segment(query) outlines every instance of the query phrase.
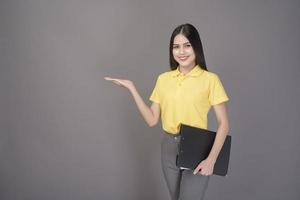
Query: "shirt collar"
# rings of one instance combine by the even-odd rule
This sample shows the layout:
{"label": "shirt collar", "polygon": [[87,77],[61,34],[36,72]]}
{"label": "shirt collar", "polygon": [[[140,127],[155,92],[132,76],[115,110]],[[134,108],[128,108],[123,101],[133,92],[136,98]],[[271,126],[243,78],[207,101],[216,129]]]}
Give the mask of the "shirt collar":
{"label": "shirt collar", "polygon": [[[191,71],[186,74],[185,75],[185,76],[189,76],[196,77],[200,75],[201,75],[204,70],[205,69],[200,68],[199,64],[198,66],[197,64]],[[180,75],[182,73],[179,71],[179,67],[178,65],[177,69],[172,71],[172,77],[176,77]]]}

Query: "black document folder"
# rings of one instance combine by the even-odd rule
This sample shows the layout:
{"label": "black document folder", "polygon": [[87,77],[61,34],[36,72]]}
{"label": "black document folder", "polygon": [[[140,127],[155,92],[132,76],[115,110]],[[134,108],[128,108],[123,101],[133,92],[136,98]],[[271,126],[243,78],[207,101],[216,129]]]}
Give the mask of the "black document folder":
{"label": "black document folder", "polygon": [[[215,140],[216,132],[204,129],[194,127],[183,124],[181,124],[180,133],[181,137],[180,138],[179,151],[176,163],[179,168],[183,169],[187,169],[194,170],[202,160],[206,159],[209,154]],[[231,142],[231,136],[227,135],[224,143],[221,150],[215,163],[214,168],[213,174],[223,176],[227,175],[230,154]]]}

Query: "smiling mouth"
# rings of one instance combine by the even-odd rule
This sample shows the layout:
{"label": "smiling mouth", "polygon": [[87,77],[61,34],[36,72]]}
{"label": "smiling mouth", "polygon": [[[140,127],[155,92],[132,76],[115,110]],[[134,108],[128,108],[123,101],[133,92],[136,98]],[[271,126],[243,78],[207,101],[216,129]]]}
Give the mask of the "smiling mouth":
{"label": "smiling mouth", "polygon": [[177,58],[182,61],[188,60],[186,59],[190,56],[181,56]]}

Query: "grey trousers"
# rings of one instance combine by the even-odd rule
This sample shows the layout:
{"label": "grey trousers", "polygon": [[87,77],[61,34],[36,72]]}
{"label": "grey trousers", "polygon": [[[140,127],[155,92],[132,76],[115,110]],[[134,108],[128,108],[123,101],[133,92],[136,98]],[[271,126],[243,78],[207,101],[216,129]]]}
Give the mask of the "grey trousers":
{"label": "grey trousers", "polygon": [[178,154],[180,135],[176,136],[169,134],[164,132],[164,134],[161,143],[161,161],[163,174],[172,200],[203,200],[208,184],[210,176],[204,176],[200,174],[194,175],[192,170],[180,170],[176,165],[176,155]]}

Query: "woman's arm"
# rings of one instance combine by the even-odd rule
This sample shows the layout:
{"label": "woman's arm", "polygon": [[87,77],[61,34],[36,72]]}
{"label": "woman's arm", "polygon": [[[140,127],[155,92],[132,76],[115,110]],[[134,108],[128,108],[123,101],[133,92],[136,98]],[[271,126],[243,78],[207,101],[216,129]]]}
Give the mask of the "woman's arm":
{"label": "woman's arm", "polygon": [[155,126],[158,122],[160,114],[160,107],[158,103],[153,102],[150,108],[146,105],[142,98],[139,94],[135,87],[133,87],[130,91],[135,101],[138,108],[144,119],[150,127],[151,127]]}
{"label": "woman's arm", "polygon": [[199,172],[200,169],[200,174],[208,176],[213,174],[214,165],[218,156],[223,145],[229,130],[229,125],[226,107],[225,103],[221,103],[213,106],[216,116],[218,124],[218,127],[214,143],[210,152],[207,158],[201,162],[200,163],[196,168],[193,173],[195,174]]}
{"label": "woman's arm", "polygon": [[139,94],[137,90],[132,81],[128,80],[105,77],[105,80],[108,80],[113,82],[128,89],[131,93],[140,112],[147,124],[151,127],[155,126],[158,123],[160,114],[160,107],[158,103],[153,102],[150,108],[147,106],[142,98]]}
{"label": "woman's arm", "polygon": [[211,161],[211,162],[215,163],[218,156],[223,145],[227,135],[229,131],[229,122],[227,113],[226,104],[225,103],[221,103],[213,106],[216,116],[218,124],[218,128],[216,134],[215,140],[211,150],[207,158],[207,160]]}

